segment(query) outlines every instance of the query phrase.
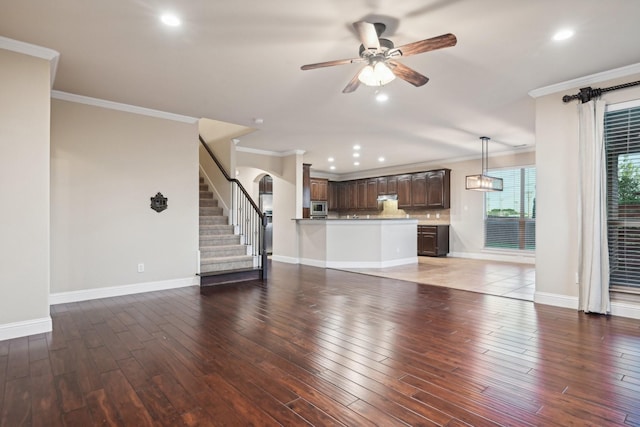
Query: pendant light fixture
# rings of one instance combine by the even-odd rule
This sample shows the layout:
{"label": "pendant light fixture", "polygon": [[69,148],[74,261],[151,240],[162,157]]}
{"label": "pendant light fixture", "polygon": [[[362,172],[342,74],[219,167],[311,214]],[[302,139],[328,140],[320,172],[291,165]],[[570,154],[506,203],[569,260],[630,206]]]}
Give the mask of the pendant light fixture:
{"label": "pendant light fixture", "polygon": [[491,138],[484,136],[480,137],[482,144],[482,167],[481,174],[477,175],[472,175],[466,176],[466,190],[485,191],[483,192],[492,191],[503,191],[503,179],[489,176],[487,175],[488,163],[488,142]]}

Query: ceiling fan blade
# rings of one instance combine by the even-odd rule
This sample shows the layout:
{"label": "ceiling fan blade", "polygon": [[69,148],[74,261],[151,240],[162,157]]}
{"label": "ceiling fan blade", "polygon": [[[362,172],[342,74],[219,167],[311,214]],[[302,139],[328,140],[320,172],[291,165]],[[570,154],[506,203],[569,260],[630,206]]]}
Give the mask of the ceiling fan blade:
{"label": "ceiling fan blade", "polygon": [[376,50],[376,51],[380,50],[380,44],[377,32],[374,24],[363,21],[359,21],[352,24],[358,33],[360,40],[365,48],[368,49]]}
{"label": "ceiling fan blade", "polygon": [[305,65],[301,66],[301,70],[307,70],[325,67],[347,64],[361,62],[365,61],[361,58],[352,58],[354,59],[349,59],[329,61],[325,62],[310,64]]}
{"label": "ceiling fan blade", "polygon": [[353,92],[358,88],[360,83],[359,79],[359,75],[362,70],[359,70],[347,85],[343,90],[342,92],[345,93],[349,93]]}
{"label": "ceiling fan blade", "polygon": [[419,87],[426,84],[430,79],[401,63],[394,61],[389,61],[386,63],[392,66],[390,68],[397,77],[402,79],[417,87]]}
{"label": "ceiling fan blade", "polygon": [[455,46],[457,42],[455,35],[449,33],[443,35],[424,40],[411,43],[396,48],[401,51],[403,56],[408,56],[435,50],[443,48]]}

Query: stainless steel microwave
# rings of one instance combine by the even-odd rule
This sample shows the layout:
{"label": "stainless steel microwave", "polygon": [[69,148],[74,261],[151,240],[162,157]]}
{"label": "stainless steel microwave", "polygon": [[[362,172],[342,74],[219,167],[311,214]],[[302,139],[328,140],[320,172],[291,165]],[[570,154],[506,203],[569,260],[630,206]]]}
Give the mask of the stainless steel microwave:
{"label": "stainless steel microwave", "polygon": [[310,214],[311,218],[323,218],[327,216],[327,202],[325,201],[311,201],[310,210]]}

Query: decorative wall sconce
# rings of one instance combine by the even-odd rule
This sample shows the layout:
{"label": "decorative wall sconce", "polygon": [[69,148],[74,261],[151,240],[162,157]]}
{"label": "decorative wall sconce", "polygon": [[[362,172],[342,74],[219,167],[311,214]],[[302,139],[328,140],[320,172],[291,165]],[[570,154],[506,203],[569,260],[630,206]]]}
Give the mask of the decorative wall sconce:
{"label": "decorative wall sconce", "polygon": [[150,208],[154,210],[159,213],[167,209],[168,205],[168,198],[164,197],[159,191],[155,196],[150,198],[151,202]]}

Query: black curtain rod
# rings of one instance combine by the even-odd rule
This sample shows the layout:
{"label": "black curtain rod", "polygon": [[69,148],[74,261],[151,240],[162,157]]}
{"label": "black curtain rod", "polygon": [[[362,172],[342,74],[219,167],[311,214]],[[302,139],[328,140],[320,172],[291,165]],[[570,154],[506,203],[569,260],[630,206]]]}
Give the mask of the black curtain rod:
{"label": "black curtain rod", "polygon": [[593,98],[598,97],[602,94],[608,92],[616,90],[630,87],[640,85],[640,81],[636,81],[634,82],[627,83],[606,88],[598,88],[594,89],[590,87],[581,88],[579,93],[572,95],[566,95],[562,97],[563,102],[567,103],[573,100],[578,99],[583,103],[589,102]]}

